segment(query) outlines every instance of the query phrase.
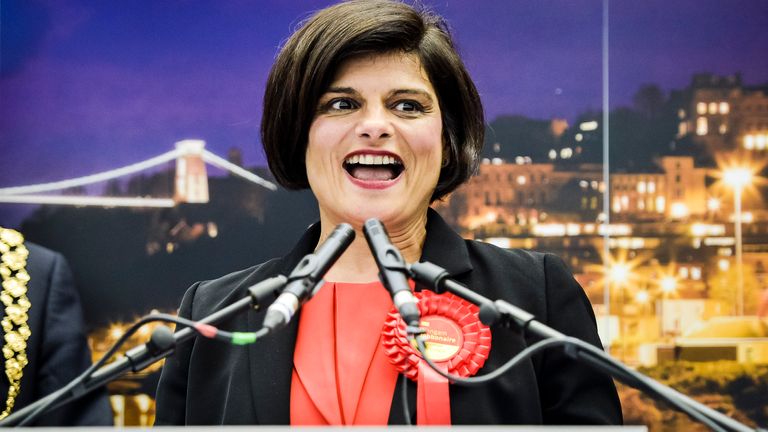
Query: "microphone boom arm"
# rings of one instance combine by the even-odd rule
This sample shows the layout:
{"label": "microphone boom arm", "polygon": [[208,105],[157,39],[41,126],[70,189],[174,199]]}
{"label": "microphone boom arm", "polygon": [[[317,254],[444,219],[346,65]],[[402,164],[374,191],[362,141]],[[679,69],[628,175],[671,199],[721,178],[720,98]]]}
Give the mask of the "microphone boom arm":
{"label": "microphone boom arm", "polygon": [[[755,430],[639,372],[633,370],[599,349],[575,338],[570,337],[536,320],[534,316],[526,311],[503,300],[492,301],[450,278],[448,272],[436,265],[428,262],[412,263],[409,267],[412,279],[431,288],[439,294],[447,291],[474,303],[480,307],[480,320],[487,325],[492,325],[500,319],[515,325],[523,331],[527,330],[544,339],[561,340],[565,342],[565,352],[569,357],[582,362],[597,370],[610,375],[630,386],[651,394],[655,397],[669,403],[688,415],[715,430],[722,430],[723,427],[733,431],[746,432]],[[445,376],[444,371],[435,368],[435,371]]]}
{"label": "microphone boom arm", "polygon": [[[0,427],[20,425],[20,423],[32,421],[28,416],[38,417],[48,411],[73,401],[129,372],[137,372],[158,361],[173,354],[177,345],[195,337],[196,333],[192,328],[186,327],[172,334],[167,327],[158,327],[153,334],[150,342],[127,351],[124,356],[98,369],[91,374],[82,374],[74,380],[62,388],[13,413],[0,421]],[[264,301],[273,296],[284,286],[287,280],[285,276],[280,275],[262,281],[248,288],[249,295],[222,309],[198,321],[205,324],[214,324],[239,313],[249,308],[259,309]],[[158,333],[158,329],[164,329],[166,334]]]}

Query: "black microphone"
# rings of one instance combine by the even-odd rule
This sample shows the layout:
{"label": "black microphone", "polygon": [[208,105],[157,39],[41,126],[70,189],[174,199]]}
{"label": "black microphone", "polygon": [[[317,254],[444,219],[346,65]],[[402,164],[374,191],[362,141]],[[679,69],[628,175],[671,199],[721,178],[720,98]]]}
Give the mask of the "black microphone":
{"label": "black microphone", "polygon": [[355,236],[355,232],[351,225],[344,223],[337,226],[331,234],[314,253],[306,255],[297,265],[289,276],[285,288],[275,301],[267,308],[263,326],[271,331],[287,325],[300,306],[310,299],[323,283],[322,278],[329,269],[352,242]]}
{"label": "black microphone", "polygon": [[400,251],[392,244],[385,228],[378,219],[372,218],[365,222],[363,229],[366,238],[380,272],[379,277],[383,285],[391,294],[393,301],[405,323],[410,326],[419,326],[420,314],[416,299],[411,291],[407,278],[408,270],[407,265]]}

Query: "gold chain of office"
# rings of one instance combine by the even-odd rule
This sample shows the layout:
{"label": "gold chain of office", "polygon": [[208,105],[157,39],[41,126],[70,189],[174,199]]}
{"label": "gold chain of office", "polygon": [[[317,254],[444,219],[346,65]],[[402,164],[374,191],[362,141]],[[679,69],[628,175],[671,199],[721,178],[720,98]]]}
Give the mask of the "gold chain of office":
{"label": "gold chain of office", "polygon": [[0,253],[2,257],[0,263],[0,274],[2,278],[2,290],[0,294],[0,300],[5,306],[5,314],[0,324],[3,330],[5,343],[2,348],[2,352],[5,359],[5,371],[9,384],[5,410],[0,415],[0,419],[9,415],[13,408],[17,397],[20,391],[20,386],[24,368],[28,363],[26,352],[27,341],[32,333],[28,325],[28,310],[32,306],[27,296],[27,284],[30,278],[26,270],[28,251],[23,242],[25,238],[17,231],[0,227]]}

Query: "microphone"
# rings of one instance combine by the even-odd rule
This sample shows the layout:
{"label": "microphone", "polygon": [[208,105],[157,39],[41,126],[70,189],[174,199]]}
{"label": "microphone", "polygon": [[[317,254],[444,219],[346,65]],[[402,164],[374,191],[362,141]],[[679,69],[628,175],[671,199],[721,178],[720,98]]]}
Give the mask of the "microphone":
{"label": "microphone", "polygon": [[263,326],[271,331],[284,326],[288,324],[299,307],[309,300],[322,285],[324,281],[321,279],[325,274],[352,242],[355,236],[355,232],[351,225],[344,223],[337,226],[331,234],[318,248],[315,252],[307,255],[298,263],[289,276],[284,290],[268,308],[264,319]]}
{"label": "microphone", "polygon": [[420,314],[416,299],[411,291],[407,277],[408,271],[406,263],[400,251],[392,244],[385,228],[378,219],[372,218],[365,222],[363,229],[366,238],[380,272],[379,277],[383,285],[391,294],[393,302],[407,326],[419,326]]}

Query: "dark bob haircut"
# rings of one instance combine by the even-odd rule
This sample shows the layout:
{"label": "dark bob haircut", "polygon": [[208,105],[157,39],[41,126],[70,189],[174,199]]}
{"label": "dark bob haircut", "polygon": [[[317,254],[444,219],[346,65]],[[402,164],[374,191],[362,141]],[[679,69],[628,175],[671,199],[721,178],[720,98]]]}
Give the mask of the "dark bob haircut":
{"label": "dark bob haircut", "polygon": [[261,137],[270,168],[278,182],[288,189],[303,189],[308,187],[305,158],[309,129],[315,117],[318,100],[330,85],[343,61],[362,56],[398,52],[416,55],[435,90],[442,115],[444,155],[440,176],[431,200],[439,199],[454,190],[475,172],[484,136],[484,122],[482,105],[476,88],[457,53],[446,25],[441,17],[396,1],[378,0],[352,0],[323,9],[307,20],[288,40],[282,48],[270,73],[265,90]]}

